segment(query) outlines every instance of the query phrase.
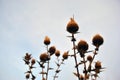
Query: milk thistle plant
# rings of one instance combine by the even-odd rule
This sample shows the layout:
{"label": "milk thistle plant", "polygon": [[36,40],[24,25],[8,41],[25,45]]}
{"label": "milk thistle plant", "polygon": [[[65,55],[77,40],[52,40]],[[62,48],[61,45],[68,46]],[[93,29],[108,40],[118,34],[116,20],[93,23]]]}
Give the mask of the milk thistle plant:
{"label": "milk thistle plant", "polygon": [[[95,56],[98,54],[99,48],[103,43],[104,41],[103,37],[99,34],[94,35],[92,39],[92,43],[94,47],[95,45],[95,49],[90,51],[87,49],[89,49],[89,45],[88,44],[85,40],[80,40],[76,45],[76,39],[74,35],[78,34],[79,27],[77,23],[75,22],[74,18],[71,18],[67,25],[66,30],[68,32],[71,34],[71,40],[73,47],[73,53],[71,54],[70,55],[69,51],[65,51],[62,55],[62,58],[60,58],[61,54],[60,50],[56,49],[56,47],[54,46],[50,46],[51,41],[49,37],[47,35],[45,38],[43,42],[44,43],[46,47],[46,51],[40,54],[39,59],[39,60],[34,59],[31,54],[27,53],[25,55],[23,58],[23,59],[25,63],[28,67],[28,69],[25,73],[25,76],[26,80],[35,80],[37,78],[33,73],[34,67],[36,70],[36,66],[35,68],[34,64],[38,63],[40,69],[40,73],[39,73],[41,77],[41,80],[49,80],[49,71],[53,71],[54,72],[53,76],[53,80],[58,80],[56,79],[60,77],[58,76],[61,71],[60,67],[65,65],[63,65],[68,58],[73,57],[74,57],[74,61],[75,65],[76,70],[77,71],[72,73],[77,77],[78,80],[97,80],[97,79],[104,68],[101,63],[100,61],[95,60]],[[56,56],[56,62],[55,60],[56,68],[50,66],[50,65],[52,58],[52,56]],[[83,68],[82,71],[80,71],[80,66],[84,67]]]}

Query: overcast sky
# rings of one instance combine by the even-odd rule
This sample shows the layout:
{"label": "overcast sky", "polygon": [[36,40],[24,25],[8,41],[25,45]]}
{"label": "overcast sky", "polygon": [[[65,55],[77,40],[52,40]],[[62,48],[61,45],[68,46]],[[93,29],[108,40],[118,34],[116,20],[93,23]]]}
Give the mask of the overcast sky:
{"label": "overcast sky", "polygon": [[[66,26],[68,22],[73,15],[74,13],[74,18],[80,27],[79,32],[81,32],[82,33],[76,35],[77,40],[84,39],[91,45],[92,45],[91,38],[97,33],[101,34],[104,38],[104,43],[100,48],[100,50],[97,58],[95,59],[102,61],[103,66],[106,67],[105,71],[101,73],[99,80],[119,80],[120,78],[119,73],[120,75],[120,71],[119,69],[120,63],[119,59],[120,55],[120,34],[120,0],[0,0],[0,80],[25,80],[24,73],[26,70],[26,66],[22,60],[22,59],[26,52],[33,54],[31,55],[37,59],[39,59],[40,52],[41,53],[45,51],[45,47],[43,43],[44,38],[46,35],[50,37],[52,42],[51,45],[55,45],[62,53],[66,50],[72,49],[71,48],[71,44],[70,39],[65,36],[71,35],[66,31]],[[71,65],[72,62],[74,64],[74,59],[69,59],[69,60],[64,63],[66,63],[65,67],[60,67],[64,70],[60,72],[60,76],[57,80],[77,80],[75,76],[72,74],[74,66],[75,65]],[[37,80],[41,80],[41,76],[37,75],[38,76]],[[94,48],[95,47],[89,46],[92,47],[91,49],[95,49]]]}

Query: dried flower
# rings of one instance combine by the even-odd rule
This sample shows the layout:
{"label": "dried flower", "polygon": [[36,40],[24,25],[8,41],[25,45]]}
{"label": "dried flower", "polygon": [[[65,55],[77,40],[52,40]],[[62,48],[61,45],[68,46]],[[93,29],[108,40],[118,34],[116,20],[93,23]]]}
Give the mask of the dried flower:
{"label": "dried flower", "polygon": [[80,75],[80,79],[83,80],[84,80],[84,76],[82,75]]}
{"label": "dried flower", "polygon": [[95,68],[97,69],[101,69],[101,62],[99,61],[98,60],[95,64]]}
{"label": "dried flower", "polygon": [[91,62],[93,58],[92,57],[90,54],[88,57],[87,55],[87,60]]}
{"label": "dried flower", "polygon": [[31,58],[31,54],[26,53],[25,57],[24,58],[24,59],[29,61]]}
{"label": "dried flower", "polygon": [[47,45],[51,44],[50,43],[50,39],[47,35],[44,40],[44,44]]}
{"label": "dried flower", "polygon": [[29,73],[27,74],[26,75],[26,79],[29,79],[30,75]]}
{"label": "dried flower", "polygon": [[104,40],[103,37],[98,34],[97,34],[93,37],[92,41],[94,46],[98,47],[103,44]]}
{"label": "dried flower", "polygon": [[43,76],[42,80],[46,80]]}
{"label": "dried flower", "polygon": [[68,54],[68,50],[66,53],[65,51],[62,57],[64,58],[62,59],[67,59],[69,55]]}
{"label": "dried flower", "polygon": [[60,55],[60,51],[58,50],[56,50],[55,54],[58,58]]}
{"label": "dried flower", "polygon": [[51,55],[53,55],[54,54],[56,50],[55,46],[51,46],[49,49],[50,56]]}
{"label": "dried flower", "polygon": [[32,59],[31,61],[31,65],[34,65],[36,61],[34,60],[36,59]]}
{"label": "dried flower", "polygon": [[83,53],[81,52],[86,52],[88,49],[88,43],[86,41],[82,40],[80,40],[77,47],[78,52]]}
{"label": "dried flower", "polygon": [[42,53],[40,56],[40,60],[44,62],[50,59],[49,55],[46,53]]}
{"label": "dried flower", "polygon": [[67,25],[67,30],[69,33],[73,33],[72,34],[77,32],[79,28],[78,24],[77,24],[73,18],[71,18],[71,19]]}

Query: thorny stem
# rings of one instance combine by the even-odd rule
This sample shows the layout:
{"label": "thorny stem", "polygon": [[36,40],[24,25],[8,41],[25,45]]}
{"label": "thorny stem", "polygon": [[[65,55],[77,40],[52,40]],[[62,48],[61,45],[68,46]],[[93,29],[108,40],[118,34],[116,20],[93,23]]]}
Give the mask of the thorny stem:
{"label": "thorny stem", "polygon": [[32,69],[31,67],[33,66],[31,65],[32,66],[28,65],[29,66],[29,70],[33,80],[35,80],[33,76]]}
{"label": "thorny stem", "polygon": [[86,64],[85,57],[83,57],[84,67],[84,68],[85,80],[86,80],[87,74]]}
{"label": "thorny stem", "polygon": [[[48,61],[47,68],[46,79],[47,80],[48,78],[49,66],[49,59]],[[47,53],[49,56],[50,58],[50,55],[48,53],[48,44],[47,47]]]}
{"label": "thorny stem", "polygon": [[[95,75],[95,80],[97,80],[97,77]],[[96,74],[97,76],[97,73]]]}
{"label": "thorny stem", "polygon": [[96,53],[96,48],[94,53],[93,51],[94,54],[92,60],[91,59],[90,63],[88,67],[88,70],[91,70],[91,65],[95,57]]}
{"label": "thorny stem", "polygon": [[[74,54],[75,63],[77,66],[77,61],[75,48],[76,47],[75,42],[76,41],[74,37],[74,34],[72,34],[72,40],[71,41],[73,42],[73,46]],[[80,80],[79,74],[80,76],[78,66],[74,67],[76,68],[78,76],[78,80]]]}
{"label": "thorny stem", "polygon": [[[61,65],[62,63],[63,65],[64,59],[61,60],[63,61],[59,64],[55,72],[55,75],[53,80],[55,80],[57,76],[57,72],[56,71],[59,70],[59,69]],[[57,57],[58,63],[59,61]]]}
{"label": "thorny stem", "polygon": [[[42,80],[44,78],[44,74],[42,74]],[[44,68],[42,68],[42,72],[44,72]]]}
{"label": "thorny stem", "polygon": [[[89,71],[90,74],[91,72],[91,65],[95,57],[97,50],[95,49],[94,53],[93,51],[94,54],[92,59],[89,64],[87,71]],[[95,80],[96,80],[97,77],[95,77]],[[92,76],[91,77],[92,79]]]}

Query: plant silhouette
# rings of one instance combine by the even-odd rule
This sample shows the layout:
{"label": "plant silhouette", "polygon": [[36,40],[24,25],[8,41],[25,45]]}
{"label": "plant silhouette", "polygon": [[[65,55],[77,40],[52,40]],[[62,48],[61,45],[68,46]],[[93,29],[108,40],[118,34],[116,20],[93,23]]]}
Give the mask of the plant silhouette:
{"label": "plant silhouette", "polygon": [[[69,38],[70,36],[71,40],[73,47],[73,52],[71,55],[67,49],[62,55],[60,50],[56,49],[56,47],[54,46],[50,46],[51,41],[49,37],[47,35],[44,39],[43,43],[44,43],[46,47],[46,51],[40,54],[39,59],[39,60],[34,59],[31,54],[27,53],[25,55],[23,59],[23,60],[28,67],[28,71],[25,72],[25,76],[27,80],[35,80],[37,78],[32,72],[34,68],[36,69],[37,68],[33,65],[37,63],[38,63],[39,66],[41,70],[40,73],[42,79],[40,80],[49,80],[49,71],[53,71],[54,72],[53,76],[53,80],[57,80],[59,74],[62,70],[59,68],[66,62],[68,58],[73,57],[74,57],[74,61],[75,65],[76,70],[77,71],[72,73],[77,77],[78,80],[97,80],[97,79],[104,68],[101,62],[97,60],[95,60],[95,58],[99,52],[99,47],[103,44],[104,40],[102,36],[99,34],[94,35],[92,39],[92,43],[95,48],[94,50],[89,50],[89,44],[84,40],[80,40],[76,45],[76,40],[75,35],[79,33],[78,30],[79,30],[79,26],[78,25],[74,19],[75,18],[70,18],[70,20],[67,25],[66,30],[68,32],[72,35],[68,36]],[[56,62],[55,60],[56,68],[50,66],[50,65],[52,58],[52,56],[56,56]],[[82,66],[83,68],[81,72],[79,66]],[[60,58],[61,54],[62,56],[62,58]],[[62,76],[64,76],[63,74]]]}

